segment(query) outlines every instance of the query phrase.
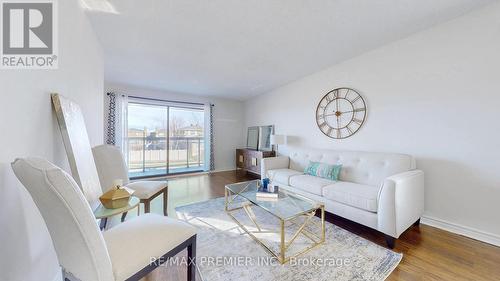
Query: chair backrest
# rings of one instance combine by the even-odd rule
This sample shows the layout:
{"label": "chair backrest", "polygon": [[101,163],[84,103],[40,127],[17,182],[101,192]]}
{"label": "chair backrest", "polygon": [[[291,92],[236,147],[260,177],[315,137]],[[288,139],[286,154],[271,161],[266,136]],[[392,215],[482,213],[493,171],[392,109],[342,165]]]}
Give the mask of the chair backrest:
{"label": "chair backrest", "polygon": [[12,165],[15,174],[31,195],[45,222],[50,234],[61,266],[66,273],[82,281],[109,281],[114,280],[111,261],[102,235],[89,205],[73,178],[61,169],[46,160],[38,158],[28,158],[26,159],[17,159]]}
{"label": "chair backrest", "polygon": [[78,104],[58,94],[52,94],[52,99],[54,108],[61,132],[68,159],[73,177],[82,190],[88,202],[93,210],[99,206],[99,198],[102,194],[102,190],[99,181],[99,179],[92,154],[91,147],[82,112]]}
{"label": "chair backrest", "polygon": [[128,169],[121,151],[118,147],[110,145],[100,145],[93,148],[92,149],[93,154],[103,192],[109,190],[113,185],[113,181],[120,178],[123,182],[123,186],[129,184]]}

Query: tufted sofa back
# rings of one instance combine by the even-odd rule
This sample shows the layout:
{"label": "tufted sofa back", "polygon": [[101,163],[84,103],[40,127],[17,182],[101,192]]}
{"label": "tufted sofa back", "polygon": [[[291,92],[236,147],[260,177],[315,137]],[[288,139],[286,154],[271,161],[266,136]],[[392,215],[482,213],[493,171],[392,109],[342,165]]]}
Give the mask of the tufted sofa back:
{"label": "tufted sofa back", "polygon": [[320,162],[330,164],[342,164],[343,166],[339,178],[341,181],[345,181],[375,186],[381,185],[384,179],[395,174],[411,170],[416,169],[416,164],[414,158],[410,155],[390,153],[361,152],[347,151],[322,150],[299,148],[290,148],[284,154],[290,157],[290,169],[302,171],[306,168],[310,161]]}

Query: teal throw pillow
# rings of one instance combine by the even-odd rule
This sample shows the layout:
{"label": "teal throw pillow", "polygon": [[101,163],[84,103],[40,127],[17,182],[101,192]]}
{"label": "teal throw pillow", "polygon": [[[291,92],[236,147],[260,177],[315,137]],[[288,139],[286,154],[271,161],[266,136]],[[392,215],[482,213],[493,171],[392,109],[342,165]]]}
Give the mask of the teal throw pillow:
{"label": "teal throw pillow", "polygon": [[306,168],[304,172],[306,174],[319,177],[336,181],[338,180],[340,172],[342,165],[332,165],[319,162],[314,162],[312,160]]}

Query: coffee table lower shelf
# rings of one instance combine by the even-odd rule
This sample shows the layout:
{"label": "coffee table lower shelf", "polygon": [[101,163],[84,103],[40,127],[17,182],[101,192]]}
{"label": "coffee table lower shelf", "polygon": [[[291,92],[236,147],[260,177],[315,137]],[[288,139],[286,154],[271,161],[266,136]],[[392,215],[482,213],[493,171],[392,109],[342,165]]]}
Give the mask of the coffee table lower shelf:
{"label": "coffee table lower shelf", "polygon": [[[266,250],[282,264],[288,263],[291,259],[303,254],[320,245],[325,242],[325,212],[323,204],[318,204],[317,208],[306,212],[298,213],[291,217],[284,219],[263,208],[261,208],[275,217],[279,220],[279,231],[280,239],[279,252],[274,251],[261,239],[254,234],[265,233],[261,228],[251,207],[261,207],[249,201],[241,204],[241,206],[231,208],[234,199],[240,195],[233,192],[229,189],[225,187],[225,211],[238,226],[254,240]],[[300,234],[311,240],[311,244],[297,252],[291,256],[287,256],[287,251],[299,236]],[[256,227],[257,231],[250,230],[233,215],[234,211],[244,210],[248,217]],[[319,209],[321,216],[319,235],[306,230],[306,227],[314,223],[313,218]],[[286,231],[287,224],[299,227],[287,242],[286,238]],[[304,218],[304,222],[298,223],[295,221],[299,218]]]}

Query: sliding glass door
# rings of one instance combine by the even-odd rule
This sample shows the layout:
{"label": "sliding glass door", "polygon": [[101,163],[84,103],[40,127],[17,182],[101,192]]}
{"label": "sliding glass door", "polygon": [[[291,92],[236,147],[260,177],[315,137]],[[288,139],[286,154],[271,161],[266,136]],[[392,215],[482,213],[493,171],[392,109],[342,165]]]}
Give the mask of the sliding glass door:
{"label": "sliding glass door", "polygon": [[199,170],[203,170],[204,166],[204,109],[174,107],[169,107],[169,158],[168,165],[170,173],[177,173],[194,171]]}
{"label": "sliding glass door", "polygon": [[201,171],[205,168],[205,113],[202,106],[187,106],[152,104],[139,100],[129,102],[127,119],[128,131],[126,136],[128,144],[126,150],[130,177],[135,178]]}
{"label": "sliding glass door", "polygon": [[128,108],[128,154],[128,164],[130,177],[141,177],[167,174],[167,124],[168,108],[160,106],[135,103],[129,103]]}

